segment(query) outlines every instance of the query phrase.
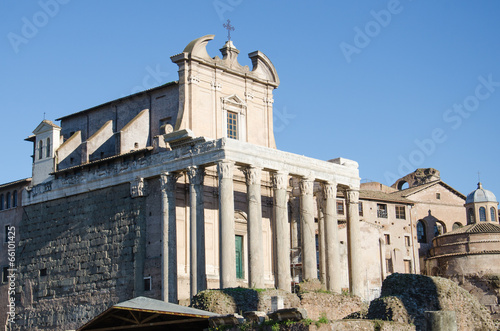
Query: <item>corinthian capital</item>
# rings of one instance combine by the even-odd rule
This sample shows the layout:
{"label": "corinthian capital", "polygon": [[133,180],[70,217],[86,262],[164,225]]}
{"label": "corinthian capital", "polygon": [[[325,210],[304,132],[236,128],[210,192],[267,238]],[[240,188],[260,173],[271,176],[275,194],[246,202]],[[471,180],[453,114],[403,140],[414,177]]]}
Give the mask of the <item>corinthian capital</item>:
{"label": "corinthian capital", "polygon": [[261,180],[261,168],[253,167],[255,166],[249,166],[251,167],[244,168],[243,171],[245,175],[247,185],[249,185],[260,184]]}
{"label": "corinthian capital", "polygon": [[323,195],[325,199],[329,199],[336,198],[337,190],[337,188],[336,183],[327,182],[322,184],[322,189]]}
{"label": "corinthian capital", "polygon": [[225,160],[218,162],[217,167],[219,180],[222,179],[232,179],[233,177],[233,170],[234,162],[226,160]]}
{"label": "corinthian capital", "polygon": [[278,171],[272,175],[272,180],[274,189],[282,190],[286,190],[288,185],[288,175],[286,172]]}
{"label": "corinthian capital", "polygon": [[178,173],[174,173],[164,172],[160,174],[160,180],[161,190],[164,191],[169,191],[174,190],[177,179],[182,175]]}
{"label": "corinthian capital", "polygon": [[355,189],[348,189],[347,192],[347,199],[349,204],[357,204],[359,201],[359,190]]}
{"label": "corinthian capital", "polygon": [[204,177],[205,175],[205,171],[204,167],[192,166],[191,166],[186,169],[186,172],[188,176],[190,184],[199,185],[203,184]]}
{"label": "corinthian capital", "polygon": [[302,195],[311,195],[313,194],[314,182],[314,178],[304,177],[299,181],[299,186],[301,194]]}

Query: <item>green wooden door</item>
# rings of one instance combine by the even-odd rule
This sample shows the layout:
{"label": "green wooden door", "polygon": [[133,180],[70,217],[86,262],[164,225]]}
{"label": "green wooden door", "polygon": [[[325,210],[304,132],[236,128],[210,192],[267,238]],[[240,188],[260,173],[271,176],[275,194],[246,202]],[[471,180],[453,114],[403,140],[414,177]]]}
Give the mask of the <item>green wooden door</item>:
{"label": "green wooden door", "polygon": [[242,279],[244,278],[243,267],[243,236],[236,235],[235,238],[236,261],[236,275],[237,279]]}

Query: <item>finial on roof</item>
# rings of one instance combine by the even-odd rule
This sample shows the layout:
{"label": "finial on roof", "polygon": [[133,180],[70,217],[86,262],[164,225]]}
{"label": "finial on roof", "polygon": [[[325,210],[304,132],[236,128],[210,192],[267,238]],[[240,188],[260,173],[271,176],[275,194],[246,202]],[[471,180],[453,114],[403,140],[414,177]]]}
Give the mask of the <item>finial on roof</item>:
{"label": "finial on roof", "polygon": [[225,22],[223,25],[223,27],[228,30],[228,41],[230,41],[231,40],[230,31],[234,31],[235,30],[234,26],[232,26],[229,19],[228,19],[226,24]]}
{"label": "finial on roof", "polygon": [[478,182],[478,189],[483,189],[482,184],[481,182]]}

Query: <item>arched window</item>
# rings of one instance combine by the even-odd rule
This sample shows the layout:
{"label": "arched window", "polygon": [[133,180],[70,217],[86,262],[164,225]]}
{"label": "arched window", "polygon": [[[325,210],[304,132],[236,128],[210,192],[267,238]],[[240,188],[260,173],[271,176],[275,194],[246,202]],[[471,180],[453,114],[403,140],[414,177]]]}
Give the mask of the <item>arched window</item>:
{"label": "arched window", "polygon": [[50,138],[47,138],[47,142],[45,143],[47,143],[46,150],[46,157],[49,158],[51,157],[51,149]]}
{"label": "arched window", "polygon": [[4,208],[4,196],[2,193],[0,196],[0,210],[3,210]]}
{"label": "arched window", "polygon": [[440,222],[436,222],[434,226],[434,237],[444,234],[446,232],[445,229],[444,225]]}
{"label": "arched window", "polygon": [[16,189],[14,192],[13,190],[12,201],[12,207],[17,207],[18,202],[17,191]]}
{"label": "arched window", "polygon": [[475,223],[474,210],[471,208],[469,208],[467,214],[468,212],[468,224],[473,224]]}
{"label": "arched window", "polygon": [[6,209],[9,209],[11,204],[11,194],[9,191],[6,195]]}
{"label": "arched window", "polygon": [[455,230],[462,227],[462,224],[459,222],[455,222],[452,227],[452,230]]}
{"label": "arched window", "polygon": [[490,211],[491,222],[497,222],[496,212],[494,207],[492,207],[491,206]]}
{"label": "arched window", "polygon": [[427,242],[426,235],[425,223],[423,221],[419,220],[417,223],[417,239],[419,243],[425,243]]}
{"label": "arched window", "polygon": [[39,159],[42,159],[43,155],[43,141],[41,140],[40,139],[38,149]]}
{"label": "arched window", "polygon": [[479,209],[479,213],[480,221],[482,222],[486,222],[486,209],[484,207],[480,207]]}

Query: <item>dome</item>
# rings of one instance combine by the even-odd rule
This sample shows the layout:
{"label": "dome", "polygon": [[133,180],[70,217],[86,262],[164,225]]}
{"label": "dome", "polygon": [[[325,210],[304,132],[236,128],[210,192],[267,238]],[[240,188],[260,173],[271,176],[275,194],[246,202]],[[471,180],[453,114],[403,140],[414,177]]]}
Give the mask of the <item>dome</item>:
{"label": "dome", "polygon": [[495,195],[490,191],[485,189],[483,189],[482,185],[479,181],[478,186],[478,188],[469,194],[466,199],[466,204],[472,203],[483,202],[497,202]]}

